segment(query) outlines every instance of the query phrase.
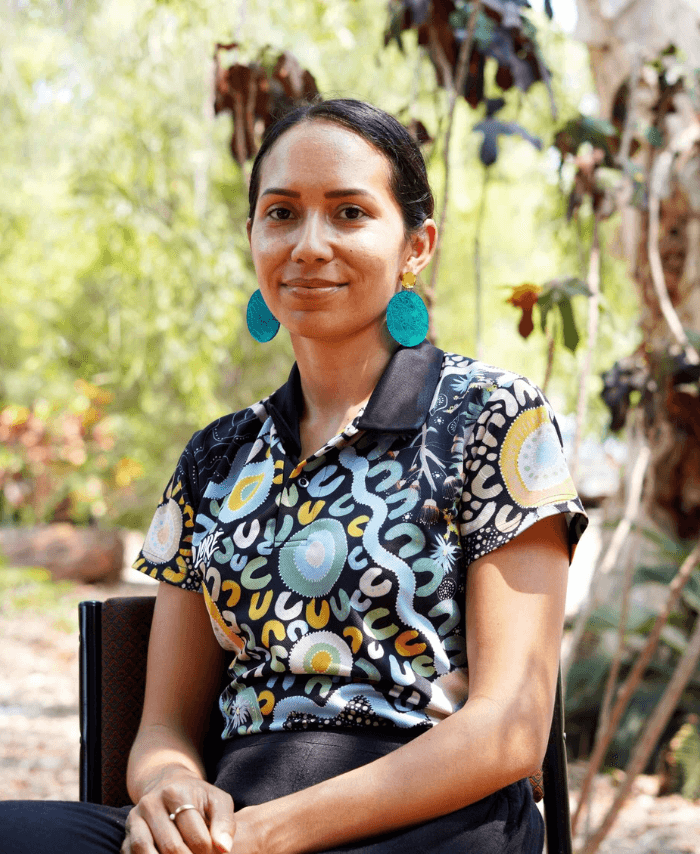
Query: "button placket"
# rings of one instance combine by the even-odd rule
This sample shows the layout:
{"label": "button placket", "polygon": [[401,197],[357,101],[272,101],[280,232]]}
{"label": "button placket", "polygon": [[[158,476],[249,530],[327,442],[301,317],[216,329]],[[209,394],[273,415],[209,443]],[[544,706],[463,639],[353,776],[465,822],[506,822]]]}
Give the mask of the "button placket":
{"label": "button placket", "polygon": [[355,442],[365,432],[353,428],[354,422],[317,452],[300,461],[294,462],[284,454],[284,449],[279,446],[282,456],[283,469],[278,504],[279,509],[275,534],[275,546],[285,546],[279,537],[287,528],[289,516],[296,520],[299,512],[298,506],[303,505],[305,501],[299,494],[300,490],[305,490],[310,486],[311,480],[306,473],[312,473],[327,463],[329,452],[333,452],[337,455],[346,446]]}

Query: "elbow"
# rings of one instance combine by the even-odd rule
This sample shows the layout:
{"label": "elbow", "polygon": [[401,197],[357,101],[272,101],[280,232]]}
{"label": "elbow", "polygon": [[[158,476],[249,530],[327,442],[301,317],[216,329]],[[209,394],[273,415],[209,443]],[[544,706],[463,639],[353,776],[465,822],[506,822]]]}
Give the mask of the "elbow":
{"label": "elbow", "polygon": [[528,777],[536,773],[541,769],[547,746],[549,734],[549,728],[544,728],[541,721],[530,716],[511,718],[508,736],[511,773],[514,781]]}
{"label": "elbow", "polygon": [[543,753],[536,758],[530,757],[528,761],[524,761],[516,778],[517,779],[523,779],[535,775],[541,771],[543,765],[544,753]]}
{"label": "elbow", "polygon": [[472,698],[464,707],[465,736],[472,738],[476,729],[482,737],[484,767],[494,772],[494,780],[500,788],[528,777],[540,770],[546,750],[550,729],[551,713],[537,703],[529,702],[520,694],[509,702],[498,702],[484,696]]}

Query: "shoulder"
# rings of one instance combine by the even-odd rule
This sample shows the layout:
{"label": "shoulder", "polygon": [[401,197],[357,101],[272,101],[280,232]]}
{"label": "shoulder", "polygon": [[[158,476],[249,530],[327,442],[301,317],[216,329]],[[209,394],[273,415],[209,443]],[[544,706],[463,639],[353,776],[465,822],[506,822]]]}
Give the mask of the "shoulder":
{"label": "shoulder", "polygon": [[221,416],[193,434],[181,457],[179,466],[194,484],[202,483],[211,479],[222,464],[226,469],[230,465],[230,461],[241,448],[255,441],[268,417],[263,400],[238,411]]}
{"label": "shoulder", "polygon": [[194,433],[188,444],[202,450],[209,450],[226,445],[239,440],[246,440],[252,435],[257,435],[268,416],[263,400],[238,411],[227,414],[216,419],[201,429]]}
{"label": "shoulder", "polygon": [[511,417],[525,408],[543,406],[547,409],[549,416],[553,418],[551,408],[543,393],[533,382],[523,375],[463,356],[451,353],[445,353],[440,378],[437,386],[432,408],[446,405],[468,410],[472,420],[477,420],[482,413],[490,413],[497,409],[502,411]]}

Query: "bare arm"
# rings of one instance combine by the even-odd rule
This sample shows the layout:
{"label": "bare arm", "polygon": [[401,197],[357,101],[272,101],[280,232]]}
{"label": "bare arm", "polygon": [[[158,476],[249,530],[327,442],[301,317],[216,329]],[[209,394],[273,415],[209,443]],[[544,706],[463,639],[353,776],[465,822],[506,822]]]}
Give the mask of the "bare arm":
{"label": "bare arm", "polygon": [[[563,622],[568,560],[564,520],[559,516],[540,521],[509,543],[470,565],[467,580],[467,644],[470,683],[469,698],[464,707],[436,727],[393,752],[365,766],[264,805],[243,809],[238,814],[233,854],[297,854],[322,850],[356,839],[424,821],[466,806],[537,770],[544,756],[551,719]],[[420,779],[422,785],[409,801],[397,780]]]}
{"label": "bare arm", "polygon": [[[200,751],[204,730],[220,683],[224,661],[222,648],[214,638],[203,596],[162,583],[158,591],[149,644],[146,687],[141,723],[130,754],[127,773],[128,792],[136,805],[129,817],[124,852],[153,852],[172,846],[173,851],[210,853],[213,839],[221,843],[217,849],[225,851],[227,841],[221,834],[233,835],[233,806],[229,796],[207,783]],[[198,808],[183,812],[174,824],[168,816],[171,811],[187,802]]]}

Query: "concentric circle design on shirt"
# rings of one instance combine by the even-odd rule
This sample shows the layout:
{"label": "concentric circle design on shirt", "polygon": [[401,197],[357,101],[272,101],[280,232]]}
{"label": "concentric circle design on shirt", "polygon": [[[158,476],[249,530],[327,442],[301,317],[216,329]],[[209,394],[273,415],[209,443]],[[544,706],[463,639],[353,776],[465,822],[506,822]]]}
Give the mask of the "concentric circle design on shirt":
{"label": "concentric circle design on shirt", "polygon": [[270,492],[274,475],[274,461],[270,458],[258,463],[251,463],[244,466],[232,490],[224,501],[218,516],[219,521],[225,523],[247,516],[260,507]]}
{"label": "concentric circle design on shirt", "polygon": [[282,580],[289,589],[303,596],[313,598],[325,595],[332,589],[344,568],[348,553],[347,539],[343,526],[338,520],[324,519],[313,522],[291,537],[279,552],[279,570]]}
{"label": "concentric circle design on shirt", "polygon": [[169,498],[167,502],[157,508],[146,536],[142,552],[145,557],[154,564],[163,564],[172,559],[178,551],[183,527],[183,518],[180,508],[174,499]]}
{"label": "concentric circle design on shirt", "polygon": [[384,389],[382,401],[412,388],[429,407],[421,429],[398,435],[394,418],[384,429],[360,430],[358,419],[290,475],[297,461],[289,457],[288,436],[267,401],[218,421],[193,437],[162,500],[138,567],[171,584],[202,588],[215,636],[231,660],[230,683],[221,698],[227,739],[239,733],[363,726],[429,727],[460,707],[466,694],[464,588],[468,563],[505,543],[543,514],[566,513],[570,520],[582,512],[565,472],[557,429],[547,402],[528,381],[455,356],[445,358],[435,387],[423,389],[422,353],[393,377],[404,385]]}
{"label": "concentric circle design on shirt", "polygon": [[350,676],[353,663],[353,656],[350,648],[343,638],[330,631],[318,631],[306,634],[296,642],[289,654],[290,671],[294,673],[315,674],[333,676]]}
{"label": "concentric circle design on shirt", "polygon": [[505,485],[512,498],[522,507],[537,507],[556,501],[564,501],[576,497],[576,492],[564,458],[556,431],[544,406],[523,411],[513,422],[503,442],[500,457],[500,463]]}

